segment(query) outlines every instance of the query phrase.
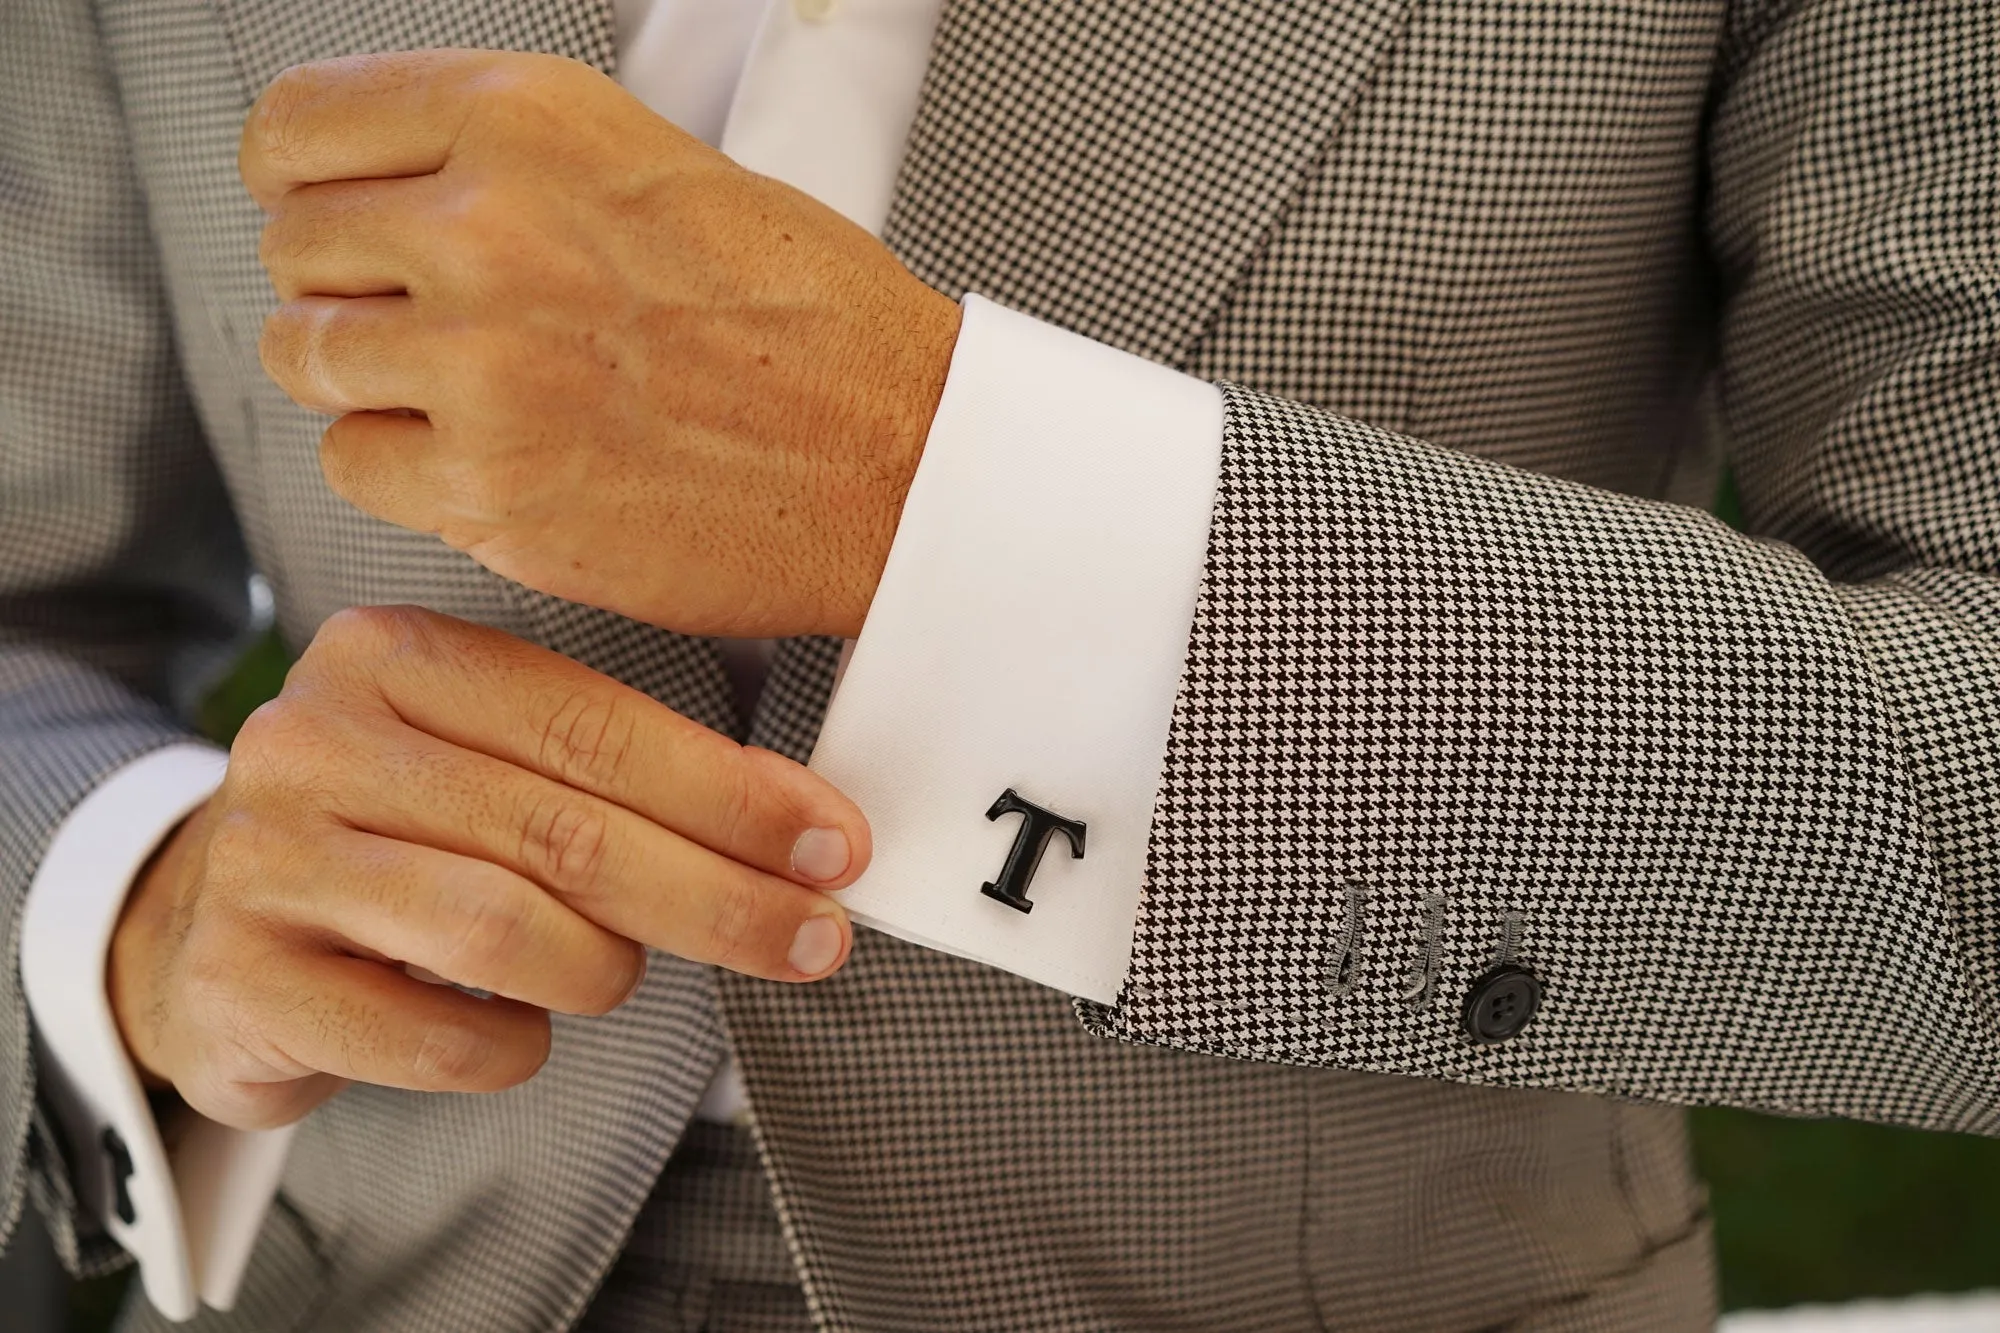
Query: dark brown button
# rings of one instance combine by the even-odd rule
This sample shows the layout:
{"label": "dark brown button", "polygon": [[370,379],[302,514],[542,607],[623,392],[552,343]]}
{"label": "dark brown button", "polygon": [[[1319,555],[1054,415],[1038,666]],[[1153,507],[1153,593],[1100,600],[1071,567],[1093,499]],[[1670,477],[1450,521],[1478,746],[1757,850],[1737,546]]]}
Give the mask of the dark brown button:
{"label": "dark brown button", "polygon": [[1542,998],[1541,982],[1526,969],[1510,964],[1495,968],[1473,984],[1464,1001],[1462,1020],[1465,1031],[1475,1041],[1485,1045],[1503,1042],[1519,1034],[1537,1012]]}

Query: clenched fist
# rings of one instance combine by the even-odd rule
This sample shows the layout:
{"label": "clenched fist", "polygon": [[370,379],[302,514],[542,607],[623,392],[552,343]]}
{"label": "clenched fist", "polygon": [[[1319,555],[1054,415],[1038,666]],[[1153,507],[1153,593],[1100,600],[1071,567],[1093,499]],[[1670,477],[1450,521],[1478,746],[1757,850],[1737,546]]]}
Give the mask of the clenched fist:
{"label": "clenched fist", "polygon": [[261,254],[283,303],[266,325],[261,352],[268,373],[301,405],[340,416],[325,433],[321,460],[331,486],[365,511],[437,535],[499,573],[542,591],[685,632],[746,636],[859,632],[948,371],[959,308],[906,271],[877,240],[796,190],[745,170],[681,132],[590,67],[552,56],[432,50],[331,60],[287,70],[260,97],[243,130],[240,166],[251,193],[270,215]]}
{"label": "clenched fist", "polygon": [[[869,859],[868,827],[857,809],[827,783],[787,758],[742,746],[587,668],[501,633],[410,607],[350,610],[328,622],[289,676],[281,696],[253,714],[236,741],[221,790],[174,836],[135,889],[111,942],[109,984],[113,1010],[134,1062],[210,1118],[245,1128],[295,1120],[350,1079],[418,1090],[491,1091],[526,1080],[547,1057],[550,1011],[597,1015],[618,1006],[643,978],[645,945],[774,980],[809,981],[836,969],[852,941],[844,911],[820,890],[850,884]],[[493,994],[490,999],[414,979],[408,968]]]}

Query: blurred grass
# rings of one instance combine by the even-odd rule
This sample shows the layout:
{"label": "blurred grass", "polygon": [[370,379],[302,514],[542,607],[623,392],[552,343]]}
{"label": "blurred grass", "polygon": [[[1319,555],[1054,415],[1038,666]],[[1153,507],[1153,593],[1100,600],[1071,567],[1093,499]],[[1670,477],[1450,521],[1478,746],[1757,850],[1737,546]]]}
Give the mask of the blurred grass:
{"label": "blurred grass", "polygon": [[283,683],[291,659],[274,629],[259,637],[246,651],[230,674],[222,680],[203,703],[198,713],[197,724],[205,736],[225,745],[231,743],[246,717],[261,704],[276,696]]}
{"label": "blurred grass", "polygon": [[1837,1121],[1790,1120],[1709,1107],[1691,1115],[1698,1168],[1710,1185],[1725,1308],[1769,1308],[1809,1302],[2000,1287],[2000,1140]]}
{"label": "blurred grass", "polygon": [[[1691,1114],[1697,1165],[1711,1192],[1725,1308],[1768,1308],[1863,1297],[2000,1288],[2000,1141],[1838,1121],[1803,1121],[1710,1107]],[[205,733],[224,742],[233,736],[246,715],[280,688],[289,659],[274,633],[258,641],[201,710]],[[123,1275],[77,1287],[74,1329],[86,1333],[106,1328],[122,1289]],[[1735,487],[1726,479],[1715,506],[1719,517],[1741,526]]]}

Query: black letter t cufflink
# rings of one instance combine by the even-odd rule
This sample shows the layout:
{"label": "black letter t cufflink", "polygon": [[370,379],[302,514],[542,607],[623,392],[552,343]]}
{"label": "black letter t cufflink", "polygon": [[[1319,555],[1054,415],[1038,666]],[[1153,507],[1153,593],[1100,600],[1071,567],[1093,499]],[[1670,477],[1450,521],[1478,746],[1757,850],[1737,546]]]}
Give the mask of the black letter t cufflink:
{"label": "black letter t cufflink", "polygon": [[1024,913],[1032,912],[1033,905],[1026,894],[1043,854],[1052,835],[1060,831],[1069,843],[1073,859],[1082,859],[1085,853],[1086,824],[1070,819],[1026,800],[1009,787],[993,804],[985,817],[996,821],[1001,815],[1018,813],[1024,817],[997,880],[982,884],[980,892]]}

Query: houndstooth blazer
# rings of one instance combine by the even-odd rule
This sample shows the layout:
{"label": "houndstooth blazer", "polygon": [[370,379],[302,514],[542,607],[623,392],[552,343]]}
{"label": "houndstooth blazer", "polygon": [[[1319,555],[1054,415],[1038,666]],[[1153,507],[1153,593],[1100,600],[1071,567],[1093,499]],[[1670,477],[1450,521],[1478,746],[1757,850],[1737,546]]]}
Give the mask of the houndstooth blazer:
{"label": "houndstooth blazer", "polygon": [[[839,978],[781,988],[659,957],[637,999],[606,1020],[558,1020],[555,1057],[528,1086],[485,1098],[352,1088],[306,1121],[236,1313],[204,1315],[205,1329],[555,1329],[583,1309],[728,1040],[742,1063],[778,1208],[816,1319],[823,1329],[1694,1328],[1711,1316],[1706,1224],[1673,1103],[1708,1101],[1992,1132],[2000,1123],[1995,827],[2000,825],[2000,274],[1996,8],[1986,0],[949,0],[886,235],[918,274],[1226,383],[1224,459],[1206,574],[1169,744],[1131,973],[1116,1007],[1081,1006],[1010,976],[865,933]],[[293,647],[342,605],[413,600],[546,643],[717,727],[800,756],[810,750],[834,662],[831,644],[788,642],[755,717],[736,718],[713,646],[535,595],[335,500],[315,466],[317,426],[263,380],[253,347],[270,295],[233,152],[248,99],[285,64],[342,52],[442,44],[544,49],[609,64],[606,0],[8,0],[0,46],[0,945],[14,956],[20,898],[52,827],[108,770],[184,733],[185,703],[242,628],[245,569],[266,575]],[[0,993],[0,1218],[32,1195],[79,1266],[115,1261],[72,1204],[65,1147],[37,1110],[25,1008],[13,982]],[[1511,1041],[1470,1041],[1460,1002],[1496,961],[1527,968],[1544,990],[1540,1014]],[[1723,448],[1753,537],[1700,514]]]}

